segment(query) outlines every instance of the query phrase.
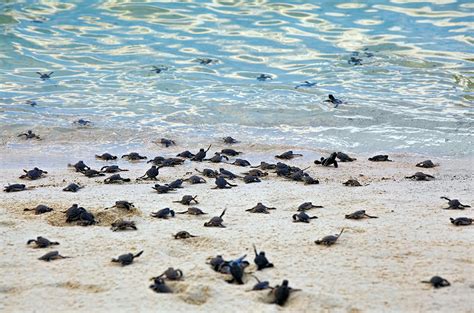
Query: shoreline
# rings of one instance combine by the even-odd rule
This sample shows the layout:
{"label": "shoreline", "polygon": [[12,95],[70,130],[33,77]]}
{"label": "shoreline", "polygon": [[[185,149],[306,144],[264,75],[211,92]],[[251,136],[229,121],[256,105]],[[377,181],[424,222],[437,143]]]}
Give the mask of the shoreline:
{"label": "shoreline", "polygon": [[[212,190],[213,178],[207,184],[195,185],[184,184],[184,188],[168,194],[158,194],[150,188],[155,182],[135,182],[151,165],[144,162],[108,162],[95,160],[91,154],[85,157],[75,154],[64,163],[58,159],[16,154],[16,162],[26,162],[15,168],[3,167],[14,162],[2,160],[1,184],[18,183],[22,167],[51,165],[47,177],[26,184],[41,187],[18,193],[2,193],[0,229],[3,239],[1,247],[8,258],[0,263],[4,278],[0,288],[0,307],[7,311],[34,311],[37,303],[42,303],[42,310],[83,310],[104,311],[113,309],[121,311],[162,309],[176,312],[225,310],[233,313],[244,307],[261,312],[274,312],[278,308],[264,302],[267,292],[246,292],[256,281],[248,274],[244,286],[226,284],[224,275],[213,272],[206,263],[206,258],[221,254],[226,258],[234,258],[246,253],[251,264],[247,272],[254,272],[252,243],[265,252],[276,268],[255,272],[256,276],[275,285],[288,278],[292,287],[303,290],[292,295],[283,310],[307,312],[322,311],[347,312],[446,311],[471,312],[470,295],[474,286],[474,264],[471,249],[473,226],[454,227],[448,217],[473,216],[471,208],[461,211],[448,211],[440,209],[446,204],[439,196],[453,197],[472,205],[472,156],[465,159],[431,159],[441,165],[432,169],[415,168],[414,164],[429,158],[411,155],[390,154],[394,162],[370,163],[365,156],[352,155],[359,160],[349,163],[341,163],[338,169],[322,167],[311,163],[320,156],[328,156],[321,150],[304,150],[304,157],[284,162],[303,168],[310,165],[309,174],[320,180],[320,185],[308,185],[283,179],[271,174],[260,183],[246,184],[238,180],[238,187],[227,190]],[[101,165],[117,164],[130,170],[121,174],[132,179],[132,183],[119,185],[102,184],[103,177],[89,179],[65,166],[80,159],[95,169]],[[120,213],[114,210],[109,216],[102,210],[118,200],[127,200],[134,203],[139,211],[127,218],[137,222],[138,231],[112,232],[107,224]],[[179,211],[188,207],[171,202],[186,194],[198,195],[199,207],[210,214],[202,216],[178,215],[174,219],[163,220],[151,218],[149,214],[167,206]],[[102,224],[87,227],[63,225],[61,212],[73,203],[78,203],[102,218]],[[195,169],[224,167],[238,175],[249,168],[205,162],[199,163],[186,161],[184,165],[160,170],[159,183],[167,183]],[[169,295],[156,294],[148,288],[150,277],[158,275],[170,266],[184,270],[184,281],[169,283],[178,293]],[[245,149],[243,145],[227,146],[246,153],[241,157],[254,163],[258,160],[277,162],[272,156],[290,149],[272,146]],[[325,207],[307,212],[319,217],[308,224],[290,222],[299,204],[306,200]],[[123,268],[110,263],[110,259],[124,253],[146,251],[134,264]],[[25,245],[26,240],[42,236],[62,243],[54,248],[34,249]],[[346,230],[336,245],[329,247],[316,246],[313,240],[338,232],[342,227]],[[437,290],[419,282],[438,274],[452,282],[450,287]],[[186,149],[181,147],[165,148],[155,144],[156,149],[145,150],[149,159],[156,155],[173,156]],[[38,257],[53,249],[73,258],[48,263],[37,261]],[[228,208],[224,220],[225,228],[205,228],[202,224],[221,212],[223,208]],[[53,207],[56,211],[37,216],[22,209],[42,203]],[[276,207],[270,214],[252,214],[244,211],[259,202]],[[436,180],[424,182],[407,180],[403,177],[418,171],[434,175]],[[346,220],[343,215],[362,209],[379,219]],[[61,188],[74,181],[84,184],[85,188],[76,193],[61,192]],[[184,240],[173,240],[170,236],[182,229],[200,237]],[[345,187],[341,183],[354,177],[367,187]],[[209,152],[220,150],[224,145],[214,145]]]}

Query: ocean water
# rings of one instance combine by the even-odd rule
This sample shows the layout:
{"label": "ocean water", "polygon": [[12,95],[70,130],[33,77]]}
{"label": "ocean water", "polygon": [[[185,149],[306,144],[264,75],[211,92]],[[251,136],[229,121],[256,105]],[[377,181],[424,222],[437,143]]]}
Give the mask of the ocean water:
{"label": "ocean water", "polygon": [[[362,153],[380,152],[421,153],[439,156],[472,156],[474,85],[474,4],[470,1],[443,0],[339,1],[242,1],[232,0],[196,1],[0,1],[0,145],[12,149],[37,145],[44,147],[67,145],[79,147],[139,145],[143,142],[166,137],[184,144],[207,142],[229,135],[246,142],[285,145]],[[45,139],[39,143],[24,142],[16,135],[31,128]],[[331,93],[344,102],[336,107],[325,101]],[[79,127],[72,122],[81,118],[90,120],[93,126]],[[42,80],[36,72],[54,72],[50,79]],[[315,86],[294,88],[305,81],[313,82]],[[256,79],[261,74],[271,75],[271,79],[261,81]],[[199,57],[214,60],[209,64],[200,64]],[[153,65],[164,69],[159,73],[153,71]],[[34,101],[38,104],[32,107],[26,101]]]}

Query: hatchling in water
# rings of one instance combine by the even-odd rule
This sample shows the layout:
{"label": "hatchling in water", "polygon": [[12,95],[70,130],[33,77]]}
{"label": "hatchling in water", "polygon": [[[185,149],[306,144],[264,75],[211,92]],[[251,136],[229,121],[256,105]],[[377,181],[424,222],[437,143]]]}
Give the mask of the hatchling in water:
{"label": "hatchling in water", "polygon": [[267,260],[269,259],[267,259],[264,251],[257,252],[256,246],[254,245],[253,245],[255,256],[254,262],[257,266],[257,270],[262,270],[262,269],[274,267],[274,265]]}
{"label": "hatchling in water", "polygon": [[163,277],[169,280],[179,280],[183,278],[183,272],[179,269],[174,269],[173,267],[169,267],[166,271],[161,274],[158,278],[162,278]]}
{"label": "hatchling in water", "polygon": [[27,245],[32,244],[30,243],[35,243],[37,248],[44,248],[48,247],[52,245],[59,245],[59,242],[53,242],[44,237],[40,236],[39,236],[35,239],[31,239],[27,241]]}
{"label": "hatchling in water", "polygon": [[294,152],[290,150],[290,151],[285,152],[279,155],[276,155],[275,158],[281,159],[290,160],[297,156],[302,156],[302,154],[298,154],[292,153]]}
{"label": "hatchling in water", "polygon": [[195,155],[189,151],[187,150],[185,151],[184,151],[178,154],[177,157],[188,158],[190,159],[194,157]]}
{"label": "hatchling in water", "polygon": [[435,288],[440,288],[450,286],[450,282],[445,279],[439,276],[434,276],[428,281],[421,281],[422,283],[426,283],[430,284]]}
{"label": "hatchling in water", "polygon": [[301,204],[298,207],[297,211],[306,211],[315,208],[323,208],[323,206],[315,205],[312,204],[312,202],[305,202]]}
{"label": "hatchling in water", "polygon": [[159,218],[167,219],[169,216],[174,217],[175,217],[175,212],[169,208],[165,208],[153,213],[152,211],[151,215],[152,217]]}
{"label": "hatchling in water", "polygon": [[4,192],[15,192],[22,191],[27,189],[26,185],[22,184],[10,184],[12,185],[4,186]]}
{"label": "hatchling in water", "polygon": [[112,262],[119,263],[123,266],[129,265],[133,263],[134,259],[139,257],[145,251],[140,251],[139,253],[135,254],[129,253],[121,255],[117,258],[114,258],[110,261]]}
{"label": "hatchling in water", "polygon": [[351,179],[347,180],[347,181],[342,184],[346,186],[356,187],[363,186],[355,179]]}
{"label": "hatchling in water", "polygon": [[206,150],[202,148],[191,158],[192,161],[196,161],[200,162],[204,160],[206,156],[206,155],[209,150],[211,146],[210,144],[209,146]]}
{"label": "hatchling in water", "polygon": [[28,170],[30,171],[24,170],[22,170],[26,173],[18,178],[22,179],[26,179],[35,180],[40,178],[44,176],[42,175],[49,173],[36,167],[32,170]]}
{"label": "hatchling in water", "polygon": [[86,170],[90,170],[90,167],[85,164],[82,160],[81,160],[74,164],[69,164],[70,167],[74,167],[77,173],[78,172],[85,172]]}
{"label": "hatchling in water", "polygon": [[257,80],[260,81],[273,80],[272,76],[268,74],[259,74],[261,75],[257,76]]}
{"label": "hatchling in water", "polygon": [[74,120],[73,124],[81,126],[88,126],[92,125],[92,122],[88,120],[80,119],[75,121]]}
{"label": "hatchling in water", "polygon": [[118,201],[116,201],[114,205],[109,208],[105,208],[108,209],[115,208],[127,210],[129,211],[135,209],[135,206],[130,202],[122,200]]}
{"label": "hatchling in water", "polygon": [[292,216],[293,222],[298,222],[309,223],[311,219],[315,219],[319,218],[317,216],[313,216],[311,217],[303,211],[301,211],[301,212]]}
{"label": "hatchling in water", "polygon": [[103,176],[105,176],[105,174],[100,172],[96,170],[90,169],[88,169],[83,172],[82,172],[86,177],[91,178]]}
{"label": "hatchling in water", "polygon": [[196,175],[194,175],[184,180],[190,182],[190,184],[197,184],[206,183],[206,180],[203,178]]}
{"label": "hatchling in water", "polygon": [[464,217],[460,217],[456,218],[450,218],[451,223],[455,225],[456,226],[467,226],[472,224],[473,220],[472,218]]}
{"label": "hatchling in water", "polygon": [[218,60],[217,59],[205,58],[197,58],[195,61],[202,65],[208,65],[218,63]]}
{"label": "hatchling in water", "polygon": [[32,130],[28,130],[27,133],[23,133],[18,135],[18,137],[26,136],[25,137],[25,139],[36,139],[41,140],[41,138],[39,136],[32,132]]}
{"label": "hatchling in water", "polygon": [[46,254],[39,258],[37,259],[44,261],[49,262],[53,260],[68,258],[71,258],[67,256],[64,256],[60,255],[58,251],[52,251],[47,253]]}
{"label": "hatchling in water", "polygon": [[128,178],[123,178],[119,175],[121,174],[114,174],[104,180],[104,183],[107,184],[116,183],[129,182],[132,181]]}
{"label": "hatchling in water", "polygon": [[70,184],[61,190],[64,190],[62,191],[72,192],[76,192],[85,187],[79,185],[75,183],[72,183]]}
{"label": "hatchling in water", "polygon": [[224,209],[220,216],[216,216],[212,218],[211,219],[211,220],[205,223],[204,224],[205,227],[219,227],[223,228],[227,227],[223,225],[223,217],[226,211],[226,209]]}
{"label": "hatchling in water", "polygon": [[459,210],[464,210],[465,208],[469,208],[472,206],[459,203],[461,202],[457,199],[452,199],[452,200],[444,196],[440,198],[448,201],[448,207],[442,209],[450,210],[454,210],[458,209]]}
{"label": "hatchling in water", "polygon": [[378,162],[392,162],[392,160],[390,160],[388,155],[376,155],[370,158],[368,158],[369,161]]}
{"label": "hatchling in water", "polygon": [[147,159],[147,157],[146,156],[142,156],[138,153],[134,152],[131,152],[131,153],[124,155],[123,154],[121,158],[127,158],[129,160],[134,161],[138,160]]}
{"label": "hatchling in water", "polygon": [[149,179],[156,180],[159,174],[159,169],[157,166],[153,165],[150,169],[148,169],[144,175],[138,178],[138,180],[142,179],[145,180]]}
{"label": "hatchling in water", "polygon": [[178,203],[180,203],[184,205],[189,205],[192,203],[190,202],[195,202],[195,204],[196,204],[200,203],[196,200],[197,196],[188,195],[184,195],[181,200],[177,201],[173,201],[173,202]]}
{"label": "hatchling in water", "polygon": [[196,207],[189,207],[186,211],[178,212],[177,213],[177,214],[181,214],[198,215],[202,215],[207,214],[200,209]]}
{"label": "hatchling in water", "polygon": [[229,144],[235,144],[239,142],[240,141],[238,141],[235,139],[229,136],[223,138],[224,143]]}
{"label": "hatchling in water", "polygon": [[210,178],[214,178],[218,176],[219,176],[219,172],[218,172],[215,170],[207,168],[206,168],[201,171],[200,171],[197,169],[195,169],[196,171],[206,177]]}
{"label": "hatchling in water", "polygon": [[316,85],[316,83],[308,81],[304,81],[304,82],[295,86],[294,89],[297,89],[303,87],[312,87]]}
{"label": "hatchling in water", "polygon": [[249,175],[245,175],[243,179],[246,184],[253,183],[257,183],[262,181],[258,178],[260,177]]}
{"label": "hatchling in water", "polygon": [[231,184],[221,176],[220,176],[216,178],[215,182],[216,186],[211,189],[228,189],[234,187],[238,186],[237,185]]}
{"label": "hatchling in water", "polygon": [[151,188],[157,191],[157,193],[162,194],[169,193],[167,192],[173,191],[173,188],[170,187],[166,185],[162,185],[156,184]]}
{"label": "hatchling in water", "polygon": [[355,158],[352,158],[346,154],[342,152],[337,152],[336,156],[339,160],[341,162],[352,162],[358,159]]}
{"label": "hatchling in water", "polygon": [[438,165],[434,164],[431,160],[426,160],[421,162],[420,162],[415,165],[416,167],[427,168],[432,168]]}
{"label": "hatchling in water", "polygon": [[276,210],[276,208],[272,207],[268,207],[264,205],[260,202],[258,202],[257,205],[250,209],[248,209],[245,211],[252,213],[260,213],[267,214],[271,213],[267,210]]}
{"label": "hatchling in water", "polygon": [[336,242],[344,231],[344,227],[340,232],[339,234],[331,235],[326,236],[319,240],[317,240],[314,242],[318,245],[323,245],[330,246],[336,243]]}
{"label": "hatchling in water", "polygon": [[242,159],[237,159],[232,163],[231,164],[238,166],[240,166],[244,167],[249,166],[251,165],[249,161]]}
{"label": "hatchling in water", "polygon": [[173,293],[173,291],[166,285],[164,280],[160,278],[155,278],[153,284],[149,286],[149,288],[158,293]]}
{"label": "hatchling in water", "polygon": [[96,158],[99,159],[107,161],[114,160],[118,159],[117,158],[117,156],[114,156],[108,153],[104,153],[101,155],[95,155]]}
{"label": "hatchling in water", "polygon": [[151,71],[158,74],[164,71],[168,71],[168,67],[164,66],[159,65],[161,66],[152,66],[152,67]]}
{"label": "hatchling in water", "polygon": [[134,230],[138,230],[134,221],[129,221],[121,219],[118,219],[111,224],[111,230],[115,232],[116,231],[120,231],[129,229]]}
{"label": "hatchling in water", "polygon": [[404,178],[409,179],[410,179],[418,181],[428,181],[434,179],[435,179],[435,177],[431,175],[420,172],[416,172],[415,174],[411,176],[407,176]]}
{"label": "hatchling in water", "polygon": [[323,102],[328,102],[334,104],[334,108],[337,108],[339,104],[341,104],[344,102],[341,100],[336,98],[331,94],[329,94],[328,97],[328,99]]}
{"label": "hatchling in water", "polygon": [[179,232],[174,235],[173,235],[175,239],[186,239],[195,237],[199,237],[198,236],[192,235],[188,232],[186,231],[179,231]]}
{"label": "hatchling in water", "polygon": [[50,79],[52,74],[55,72],[44,73],[40,72],[36,72],[36,75],[37,73],[40,77],[40,79],[45,80]]}
{"label": "hatchling in water", "polygon": [[175,141],[169,139],[163,138],[161,138],[160,141],[160,143],[166,147],[173,146],[171,145],[176,145]]}
{"label": "hatchling in water", "polygon": [[24,211],[34,211],[36,216],[37,215],[42,214],[53,211],[53,208],[51,208],[45,205],[39,204],[41,205],[37,205],[34,209],[24,209]]}
{"label": "hatchling in water", "polygon": [[105,166],[101,168],[101,171],[107,173],[115,173],[123,171],[128,171],[128,169],[122,169],[118,166],[116,165],[112,165],[108,166]]}
{"label": "hatchling in water", "polygon": [[367,215],[365,210],[359,210],[349,214],[345,215],[345,218],[348,219],[362,219],[366,217],[369,218],[379,218],[376,216]]}
{"label": "hatchling in water", "polygon": [[236,156],[242,153],[243,152],[239,152],[233,149],[222,149],[221,152],[221,154],[224,154],[230,156]]}

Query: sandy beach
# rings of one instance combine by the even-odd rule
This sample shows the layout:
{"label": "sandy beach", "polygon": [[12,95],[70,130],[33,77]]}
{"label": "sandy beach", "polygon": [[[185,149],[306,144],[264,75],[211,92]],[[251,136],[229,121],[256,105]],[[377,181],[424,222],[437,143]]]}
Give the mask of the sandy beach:
{"label": "sandy beach", "polygon": [[[234,312],[473,312],[474,273],[473,226],[456,227],[449,222],[450,217],[474,217],[473,209],[458,211],[441,210],[447,203],[441,196],[460,199],[464,203],[473,205],[472,159],[431,159],[441,166],[421,170],[436,177],[434,181],[413,181],[403,178],[420,170],[415,164],[431,157],[420,155],[389,155],[394,162],[369,163],[368,155],[354,155],[358,160],[351,163],[341,163],[338,169],[312,164],[315,160],[331,151],[295,150],[305,156],[285,162],[303,168],[309,166],[308,173],[320,180],[320,185],[305,185],[278,177],[272,173],[260,183],[246,184],[241,180],[235,180],[238,187],[226,190],[213,190],[213,178],[207,184],[191,185],[184,183],[184,188],[167,194],[159,194],[150,188],[155,182],[134,181],[151,166],[143,162],[107,162],[94,159],[93,154],[57,160],[40,155],[2,153],[3,164],[13,165],[15,159],[23,162],[1,170],[0,184],[19,183],[22,170],[37,166],[49,172],[45,178],[25,183],[34,189],[15,193],[2,192],[0,206],[1,259],[0,310],[4,312],[86,311],[96,312],[113,311]],[[229,260],[245,254],[252,264],[246,271],[275,285],[288,278],[291,286],[302,290],[293,294],[283,308],[267,303],[268,291],[248,292],[256,281],[246,274],[245,285],[228,284],[225,275],[214,272],[205,260],[218,254]],[[66,166],[79,160],[96,169],[108,164],[117,164],[130,170],[120,175],[133,179],[131,183],[116,185],[103,184],[103,178],[87,178]],[[198,169],[224,167],[238,175],[249,168],[205,162],[200,163],[187,161],[182,166],[160,169],[159,184],[168,183]],[[201,216],[181,215],[165,220],[150,217],[150,213],[166,207],[179,211],[185,211],[187,206],[173,202],[186,194],[198,196],[198,207],[209,214]],[[169,267],[180,268],[184,274],[184,280],[169,283],[175,294],[158,294],[149,289],[151,277],[159,275]],[[259,161],[278,162],[273,156],[292,147],[247,147],[242,144],[231,148],[245,152],[242,157],[257,165]],[[66,224],[63,212],[73,204],[77,203],[95,214],[100,224],[87,227]],[[307,201],[325,207],[307,212],[319,217],[308,224],[291,222],[299,204]],[[253,262],[252,243],[265,252],[275,268],[257,271]],[[112,232],[109,224],[119,216],[136,222],[138,231]],[[132,265],[123,267],[109,261],[122,253],[145,251]],[[26,241],[42,235],[61,244],[52,248],[38,249],[26,245]],[[186,149],[182,147],[158,148],[140,151],[151,158],[157,155],[172,156]],[[421,282],[435,275],[439,275],[452,282],[449,288],[435,289]],[[345,231],[333,247],[318,246],[313,241],[327,235],[338,233],[343,227]],[[118,200],[134,202],[138,210],[129,213],[116,209],[104,210]],[[52,249],[72,258],[47,263],[36,259]],[[205,228],[202,224],[225,209],[224,228]],[[347,220],[343,215],[363,209],[379,219]],[[258,202],[277,208],[269,214],[252,214],[246,211]],[[22,210],[44,204],[54,208],[54,212],[38,215]],[[70,182],[81,183],[86,187],[75,194],[61,191]],[[199,237],[182,240],[173,239],[172,234],[184,229]],[[351,178],[358,179],[365,187],[346,187],[341,183]],[[224,148],[215,143],[210,152]]]}

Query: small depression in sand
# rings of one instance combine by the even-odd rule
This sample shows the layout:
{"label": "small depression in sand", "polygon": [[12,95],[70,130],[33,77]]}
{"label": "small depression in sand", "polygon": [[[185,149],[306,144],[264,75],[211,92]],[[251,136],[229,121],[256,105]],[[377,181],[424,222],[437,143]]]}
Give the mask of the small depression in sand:
{"label": "small depression in sand", "polygon": [[[112,222],[113,222],[119,219],[125,219],[130,218],[134,216],[140,216],[141,212],[137,209],[130,210],[112,209],[101,209],[97,210],[90,210],[95,217],[98,226],[110,226]],[[67,226],[73,226],[77,225],[77,222],[66,223],[66,214],[59,211],[54,211],[48,214],[47,221],[50,225],[62,227]]]}

